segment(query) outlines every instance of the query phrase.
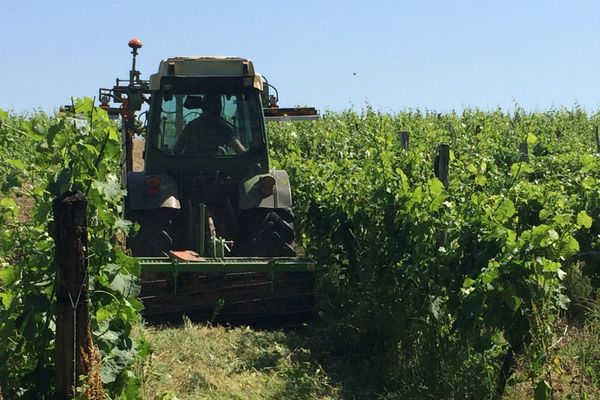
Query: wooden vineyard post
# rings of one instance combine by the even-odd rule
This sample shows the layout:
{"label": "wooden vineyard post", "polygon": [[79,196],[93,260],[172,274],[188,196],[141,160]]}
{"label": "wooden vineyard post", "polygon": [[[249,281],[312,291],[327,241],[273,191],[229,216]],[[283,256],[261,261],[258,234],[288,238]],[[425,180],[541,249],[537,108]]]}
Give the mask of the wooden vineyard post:
{"label": "wooden vineyard post", "polygon": [[600,133],[599,128],[597,125],[595,128],[595,139],[597,146],[597,152],[599,152],[600,154]]}
{"label": "wooden vineyard post", "polygon": [[85,373],[81,355],[82,351],[89,355],[91,343],[89,329],[87,255],[87,200],[82,193],[67,192],[53,201],[56,279],[57,310],[56,327],[56,399],[70,399],[74,397],[79,376]]}
{"label": "wooden vineyard post", "polygon": [[440,144],[438,147],[438,153],[435,159],[435,174],[438,179],[443,183],[446,188],[449,186],[449,160],[450,156],[448,144]]}
{"label": "wooden vineyard post", "polygon": [[[448,188],[449,184],[449,168],[450,148],[448,144],[440,144],[438,147],[438,154],[436,155],[434,164],[435,172],[436,177],[442,182],[445,188]],[[447,231],[441,231],[437,232],[436,239],[436,243],[438,248],[447,245]]]}
{"label": "wooden vineyard post", "polygon": [[407,131],[401,131],[399,134],[401,145],[404,150],[408,150],[409,146],[409,132]]}
{"label": "wooden vineyard post", "polygon": [[519,143],[519,158],[521,162],[529,162],[529,158],[528,143],[526,142],[523,142]]}

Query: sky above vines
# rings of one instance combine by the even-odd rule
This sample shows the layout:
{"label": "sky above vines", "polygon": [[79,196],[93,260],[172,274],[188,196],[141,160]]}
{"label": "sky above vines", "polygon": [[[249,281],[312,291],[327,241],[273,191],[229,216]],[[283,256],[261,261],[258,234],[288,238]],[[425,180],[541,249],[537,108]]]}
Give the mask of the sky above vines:
{"label": "sky above vines", "polygon": [[580,106],[593,112],[600,107],[600,1],[513,0],[496,1],[438,0],[404,1],[305,0],[300,2],[276,1],[98,1],[20,1],[2,1],[0,20],[0,108],[23,113],[37,109],[51,112],[70,101],[70,97],[97,96],[98,87],[111,87],[116,77],[127,78],[131,62],[127,41],[137,35],[144,43],[137,65],[145,78],[155,71],[161,59],[180,55],[232,55],[252,58],[257,70],[279,89],[281,105],[313,105],[322,110],[362,109],[368,104],[378,110],[389,112],[418,108],[440,111],[459,110],[469,107],[513,109],[517,105],[530,110]]}

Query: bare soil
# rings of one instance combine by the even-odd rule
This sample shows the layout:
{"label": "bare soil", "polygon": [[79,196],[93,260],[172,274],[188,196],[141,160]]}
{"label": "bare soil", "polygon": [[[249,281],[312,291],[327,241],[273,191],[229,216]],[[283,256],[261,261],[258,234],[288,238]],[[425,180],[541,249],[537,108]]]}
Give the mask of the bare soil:
{"label": "bare soil", "polygon": [[144,167],[144,162],[143,155],[144,151],[145,141],[141,139],[133,139],[133,171],[143,171]]}

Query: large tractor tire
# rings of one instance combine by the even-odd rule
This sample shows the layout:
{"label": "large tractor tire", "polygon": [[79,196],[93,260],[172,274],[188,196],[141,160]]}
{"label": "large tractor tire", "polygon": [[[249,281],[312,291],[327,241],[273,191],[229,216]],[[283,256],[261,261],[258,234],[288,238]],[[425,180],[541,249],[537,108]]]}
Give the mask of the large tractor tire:
{"label": "large tractor tire", "polygon": [[241,252],[246,256],[267,257],[292,257],[296,255],[294,247],[295,234],[293,220],[293,212],[289,209],[275,209],[259,208],[257,209],[245,210],[241,217],[242,221],[242,228],[239,240],[242,244]]}
{"label": "large tractor tire", "polygon": [[139,229],[137,233],[128,240],[128,247],[131,251],[132,255],[138,257],[158,257],[168,255],[169,251],[173,249],[172,217],[169,209],[153,209],[151,210],[141,210],[132,212],[128,218],[130,218],[139,224]]}

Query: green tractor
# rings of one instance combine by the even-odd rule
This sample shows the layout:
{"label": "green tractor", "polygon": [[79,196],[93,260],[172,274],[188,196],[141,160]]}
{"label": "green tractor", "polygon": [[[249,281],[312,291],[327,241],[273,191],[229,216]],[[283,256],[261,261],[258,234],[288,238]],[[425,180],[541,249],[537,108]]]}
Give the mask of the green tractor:
{"label": "green tractor", "polygon": [[[133,38],[128,44],[132,48],[133,62],[128,81],[118,79],[113,89],[100,89],[100,106],[122,121],[124,156],[122,177],[127,190],[125,216],[140,226],[127,242],[132,255],[139,258],[142,269],[142,291],[140,296],[145,306],[144,317],[151,321],[168,321],[183,313],[196,320],[212,320],[235,323],[260,323],[285,319],[303,319],[311,314],[313,307],[313,261],[296,256],[290,181],[287,172],[270,168],[266,124],[268,120],[314,119],[319,116],[314,108],[278,108],[276,95],[269,94],[269,83],[256,72],[250,60],[234,57],[176,57],[161,61],[158,72],[142,81],[136,67],[136,56],[143,43]],[[144,171],[134,171],[133,139],[142,133],[145,139]],[[147,127],[139,122],[138,115],[143,110],[146,114]]]}

